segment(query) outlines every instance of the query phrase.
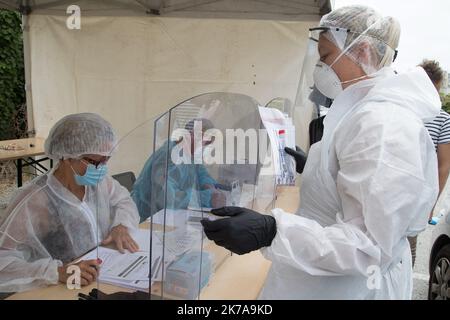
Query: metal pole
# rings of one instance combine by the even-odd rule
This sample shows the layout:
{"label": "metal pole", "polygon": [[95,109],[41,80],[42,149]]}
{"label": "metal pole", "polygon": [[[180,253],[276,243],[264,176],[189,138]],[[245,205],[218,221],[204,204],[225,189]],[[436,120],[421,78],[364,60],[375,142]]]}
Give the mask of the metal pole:
{"label": "metal pole", "polygon": [[35,128],[33,108],[32,90],[31,71],[31,56],[30,45],[29,22],[29,17],[27,12],[22,12],[22,19],[23,41],[24,60],[25,80],[26,101],[27,113],[27,124],[29,136],[35,136]]}
{"label": "metal pole", "polygon": [[18,158],[20,159],[17,159],[17,186],[20,188],[22,185],[22,159]]}

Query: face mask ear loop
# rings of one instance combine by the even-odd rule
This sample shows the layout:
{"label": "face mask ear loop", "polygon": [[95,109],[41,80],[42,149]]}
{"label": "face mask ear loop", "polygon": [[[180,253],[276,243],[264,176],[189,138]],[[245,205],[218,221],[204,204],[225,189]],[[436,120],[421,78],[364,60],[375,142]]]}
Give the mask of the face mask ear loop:
{"label": "face mask ear loop", "polygon": [[[78,159],[87,166],[90,165],[82,159]],[[71,164],[69,164],[71,168],[74,173],[74,174],[79,175],[73,168]]]}
{"label": "face mask ear loop", "polygon": [[74,174],[79,176],[79,175],[74,169],[70,163],[70,166]]}
{"label": "face mask ear loop", "polygon": [[371,75],[364,75],[359,77],[358,77],[354,79],[348,80],[341,82],[341,84],[345,84],[348,83],[362,79],[369,77]]}

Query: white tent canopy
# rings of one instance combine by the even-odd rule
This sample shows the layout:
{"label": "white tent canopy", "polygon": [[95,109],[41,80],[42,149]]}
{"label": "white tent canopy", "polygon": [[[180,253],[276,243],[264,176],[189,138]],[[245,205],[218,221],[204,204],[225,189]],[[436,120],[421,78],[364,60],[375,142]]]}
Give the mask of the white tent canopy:
{"label": "white tent canopy", "polygon": [[64,0],[0,0],[0,8],[4,8],[16,10],[26,13],[60,15],[65,15],[67,7],[72,4],[78,4],[82,9],[84,15],[92,15],[96,16],[113,15],[119,16],[130,15],[157,15],[177,17],[208,18],[239,18],[248,19],[252,18],[278,20],[282,19],[299,21],[309,18],[316,19],[317,15],[323,15],[331,10],[330,0],[86,0],[82,1]]}
{"label": "white tent canopy", "polygon": [[[64,115],[80,112],[97,112],[110,121],[122,137],[148,119],[149,136],[136,137],[136,145],[120,145],[131,157],[113,163],[110,172],[115,173],[132,170],[137,175],[152,149],[152,120],[176,104],[193,96],[208,92],[233,92],[246,94],[265,104],[277,96],[295,100],[308,35],[308,28],[316,26],[323,12],[329,11],[329,1],[313,0],[226,0],[222,1],[188,0],[155,1],[93,0],[80,1],[50,0],[18,1],[0,0],[0,7],[20,10],[25,13],[24,41],[27,85],[27,99],[29,126],[36,131],[37,136],[46,137],[53,124]],[[297,130],[297,144],[306,149],[308,142],[308,125],[311,118],[311,110],[301,110]],[[74,4],[81,8],[81,30],[72,30],[66,27],[67,6]],[[148,141],[148,145],[142,149],[143,141]]]}

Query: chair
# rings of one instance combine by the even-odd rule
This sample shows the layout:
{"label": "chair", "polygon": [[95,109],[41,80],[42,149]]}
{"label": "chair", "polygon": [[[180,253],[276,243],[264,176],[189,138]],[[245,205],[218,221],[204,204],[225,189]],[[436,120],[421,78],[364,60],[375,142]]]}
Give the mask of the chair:
{"label": "chair", "polygon": [[122,173],[114,175],[111,176],[115,179],[130,192],[131,192],[134,184],[136,180],[135,174],[133,172],[129,171],[127,172]]}

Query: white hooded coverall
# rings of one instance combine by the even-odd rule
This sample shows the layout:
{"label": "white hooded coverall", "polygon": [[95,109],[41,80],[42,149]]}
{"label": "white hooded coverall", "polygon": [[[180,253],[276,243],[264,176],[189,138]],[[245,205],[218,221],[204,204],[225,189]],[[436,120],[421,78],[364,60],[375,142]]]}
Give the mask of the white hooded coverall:
{"label": "white hooded coverall", "polygon": [[391,68],[385,67],[373,78],[359,82],[345,89],[335,100],[325,119],[323,139],[311,147],[302,178],[300,206],[296,215],[287,213],[280,209],[274,209],[272,213],[277,222],[277,233],[270,247],[262,248],[263,255],[273,262],[260,298],[265,299],[410,299],[412,292],[412,269],[408,236],[416,235],[427,226],[427,214],[432,209],[438,194],[438,176],[436,155],[432,141],[424,124],[438,114],[441,106],[439,97],[433,85],[421,67],[402,74],[395,74]]}

